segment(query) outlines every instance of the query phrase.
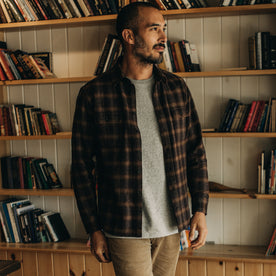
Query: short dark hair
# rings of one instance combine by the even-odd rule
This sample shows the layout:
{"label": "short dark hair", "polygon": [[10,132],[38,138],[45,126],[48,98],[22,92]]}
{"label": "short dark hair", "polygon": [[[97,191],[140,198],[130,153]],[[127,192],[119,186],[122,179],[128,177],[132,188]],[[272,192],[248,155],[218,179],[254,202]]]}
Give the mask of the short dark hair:
{"label": "short dark hair", "polygon": [[116,30],[118,38],[120,39],[123,44],[122,31],[125,29],[130,29],[135,33],[133,34],[137,34],[138,28],[138,24],[139,8],[144,7],[148,7],[154,8],[159,10],[159,8],[156,4],[149,2],[134,2],[122,8],[117,17],[116,26]]}

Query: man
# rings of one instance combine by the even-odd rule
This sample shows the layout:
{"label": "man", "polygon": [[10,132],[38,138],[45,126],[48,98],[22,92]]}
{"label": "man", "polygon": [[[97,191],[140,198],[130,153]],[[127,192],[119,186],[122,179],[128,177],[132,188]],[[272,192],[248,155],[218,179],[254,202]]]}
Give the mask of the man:
{"label": "man", "polygon": [[[117,18],[117,33],[123,44],[124,52],[122,58],[114,68],[91,81],[81,88],[77,101],[73,127],[72,148],[72,181],[80,214],[91,241],[91,250],[100,262],[108,262],[112,259],[116,275],[123,276],[174,276],[178,258],[180,233],[190,225],[191,229],[192,248],[196,249],[204,245],[207,233],[205,216],[207,211],[208,195],[207,165],[198,118],[191,95],[183,79],[157,68],[156,64],[160,63],[167,39],[165,34],[166,24],[160,11],[147,2],[135,2],[123,8]],[[190,212],[188,204],[188,188],[191,195],[193,217],[190,221]],[[192,240],[196,229],[199,234],[197,239]]]}

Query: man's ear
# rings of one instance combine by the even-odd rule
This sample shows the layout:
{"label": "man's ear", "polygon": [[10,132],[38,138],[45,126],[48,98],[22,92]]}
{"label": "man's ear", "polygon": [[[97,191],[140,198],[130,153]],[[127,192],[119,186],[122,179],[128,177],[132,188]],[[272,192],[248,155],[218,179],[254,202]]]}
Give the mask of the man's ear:
{"label": "man's ear", "polygon": [[134,34],[132,30],[130,29],[124,29],[122,32],[122,36],[124,40],[127,44],[133,45],[135,42]]}

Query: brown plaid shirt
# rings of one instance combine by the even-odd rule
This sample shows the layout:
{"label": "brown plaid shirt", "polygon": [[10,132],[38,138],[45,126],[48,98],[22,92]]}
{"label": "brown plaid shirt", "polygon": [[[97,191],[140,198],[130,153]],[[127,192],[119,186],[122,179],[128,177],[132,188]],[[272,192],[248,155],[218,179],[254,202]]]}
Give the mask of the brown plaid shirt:
{"label": "brown plaid shirt", "polygon": [[[105,73],[84,85],[81,89],[77,99],[72,135],[72,165],[71,169],[72,181],[78,206],[82,220],[88,233],[101,229],[113,235],[121,236],[140,237],[142,229],[142,177],[141,138],[137,124],[135,88],[128,79],[122,76],[118,65],[113,70]],[[204,147],[202,142],[201,129],[195,107],[189,91],[183,79],[172,74],[154,67],[155,82],[152,97],[160,132],[164,153],[166,177],[173,208],[179,231],[187,228],[190,218],[190,212],[188,204],[188,190],[190,191],[192,200],[192,212],[200,211],[206,213],[208,201],[208,188],[207,165]]]}

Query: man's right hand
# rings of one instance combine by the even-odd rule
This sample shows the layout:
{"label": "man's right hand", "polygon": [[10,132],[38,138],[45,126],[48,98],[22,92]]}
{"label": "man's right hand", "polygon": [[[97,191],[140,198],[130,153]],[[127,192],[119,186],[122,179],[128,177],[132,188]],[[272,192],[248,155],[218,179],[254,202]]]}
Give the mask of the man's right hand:
{"label": "man's right hand", "polygon": [[93,233],[92,233],[90,237],[90,248],[91,252],[95,255],[96,259],[100,262],[107,263],[111,261],[111,260],[107,243],[107,241],[103,232],[101,231],[97,231]]}

